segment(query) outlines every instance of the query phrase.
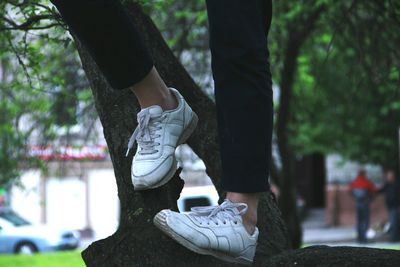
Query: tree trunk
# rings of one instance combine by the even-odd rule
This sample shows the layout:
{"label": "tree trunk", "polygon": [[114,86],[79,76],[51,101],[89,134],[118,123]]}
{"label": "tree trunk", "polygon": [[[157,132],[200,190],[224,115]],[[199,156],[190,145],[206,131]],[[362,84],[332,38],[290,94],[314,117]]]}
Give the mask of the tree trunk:
{"label": "tree trunk", "polygon": [[335,267],[339,266],[348,267],[393,267],[400,266],[400,252],[395,250],[378,249],[370,248],[346,247],[311,246],[307,248],[289,251],[273,257],[267,260],[264,265],[270,267]]}
{"label": "tree trunk", "polygon": [[277,124],[277,137],[279,152],[281,157],[282,165],[281,178],[279,182],[281,194],[279,200],[279,206],[283,213],[283,218],[288,228],[289,234],[291,239],[291,243],[294,248],[300,248],[302,241],[302,230],[300,225],[300,221],[297,210],[296,199],[297,194],[296,183],[294,180],[294,157],[292,152],[288,143],[288,131],[287,126],[289,121],[290,105],[294,80],[297,67],[297,59],[299,54],[300,44],[291,38],[289,38],[286,50],[284,64],[281,75],[280,94],[279,114]]}
{"label": "tree trunk", "polygon": [[278,177],[281,194],[279,200],[279,205],[282,211],[284,220],[288,228],[291,240],[292,247],[299,248],[302,243],[302,231],[299,216],[297,209],[296,199],[297,195],[296,184],[294,177],[294,155],[289,144],[288,129],[290,118],[292,94],[297,68],[297,60],[300,54],[300,50],[306,39],[312,32],[321,14],[326,7],[322,5],[313,10],[306,17],[302,13],[298,22],[293,24],[294,28],[289,29],[289,36],[286,45],[284,57],[284,62],[281,74],[279,107],[276,132],[279,152],[282,163],[282,168],[280,174],[275,173]]}
{"label": "tree trunk", "polygon": [[[130,172],[132,157],[124,158],[128,139],[136,126],[136,116],[139,106],[131,90],[113,91],[110,87],[85,49],[76,41],[83,66],[89,80],[93,94],[97,111],[101,121],[114,169],[121,205],[120,222],[118,230],[111,236],[105,239],[94,242],[81,254],[87,266],[105,267],[122,266],[187,266],[190,261],[190,266],[233,266],[210,257],[198,255],[179,245],[155,228],[152,221],[155,214],[162,209],[169,208],[177,210],[176,202],[183,187],[183,182],[179,177],[179,170],[167,185],[157,189],[138,192],[133,191]],[[168,85],[177,87],[199,116],[199,124],[195,132],[188,142],[194,151],[204,160],[207,171],[222,198],[223,194],[219,186],[219,179],[221,171],[216,132],[216,112],[214,103],[199,89],[172,53],[164,41],[161,35],[149,17],[144,14],[137,3],[126,5],[134,23],[142,33],[146,44],[153,56],[156,67],[165,81]],[[280,253],[290,247],[287,232],[272,194],[268,193],[263,196],[259,210],[259,221],[260,235],[257,249],[255,266],[259,266],[269,257]]]}

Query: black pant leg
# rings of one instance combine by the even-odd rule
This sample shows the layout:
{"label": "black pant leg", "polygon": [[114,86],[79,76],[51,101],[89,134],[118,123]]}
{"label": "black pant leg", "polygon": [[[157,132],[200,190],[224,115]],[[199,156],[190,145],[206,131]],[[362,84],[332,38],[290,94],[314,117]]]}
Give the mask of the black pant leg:
{"label": "black pant leg", "polygon": [[268,178],[271,155],[271,143],[273,116],[272,101],[272,85],[268,59],[267,34],[271,19],[271,0],[207,0],[207,5],[210,29],[210,45],[212,56],[212,67],[215,86],[215,93],[217,108],[219,134],[223,172],[222,185],[224,190],[234,192],[260,192],[269,190]]}
{"label": "black pant leg", "polygon": [[133,85],[144,78],[149,72],[153,66],[153,61],[143,43],[141,36],[134,26],[121,4],[119,0],[50,0],[57,8],[68,25],[84,44],[99,67],[113,88],[118,89],[123,89]]}

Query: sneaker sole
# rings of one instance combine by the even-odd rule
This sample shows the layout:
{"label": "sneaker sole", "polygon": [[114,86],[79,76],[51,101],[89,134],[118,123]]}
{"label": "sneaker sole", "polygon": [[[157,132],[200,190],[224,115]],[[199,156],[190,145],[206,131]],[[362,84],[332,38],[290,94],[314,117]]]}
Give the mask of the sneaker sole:
{"label": "sneaker sole", "polygon": [[209,255],[221,260],[232,263],[236,263],[248,265],[252,265],[253,261],[246,258],[240,256],[238,257],[234,257],[230,255],[220,252],[213,250],[209,250],[201,248],[197,246],[177,233],[171,228],[168,225],[166,221],[169,211],[162,211],[157,213],[153,220],[154,225],[159,229],[165,234],[170,237],[183,246],[192,251],[199,254],[205,255]]}
{"label": "sneaker sole", "polygon": [[[151,186],[145,187],[134,187],[135,192],[136,191],[140,191],[158,188],[164,185],[170,181],[174,175],[177,169],[177,162],[174,154],[173,156],[173,163],[171,168],[163,178],[157,183]],[[196,113],[193,112],[193,115],[191,121],[182,133],[178,140],[177,147],[182,144],[185,143],[194,131],[197,126],[198,121],[198,117]]]}

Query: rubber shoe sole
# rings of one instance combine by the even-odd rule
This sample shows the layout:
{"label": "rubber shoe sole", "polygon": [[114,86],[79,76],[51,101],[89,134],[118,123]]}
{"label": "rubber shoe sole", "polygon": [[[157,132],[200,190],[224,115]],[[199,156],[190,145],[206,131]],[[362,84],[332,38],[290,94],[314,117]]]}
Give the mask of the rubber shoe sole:
{"label": "rubber shoe sole", "polygon": [[201,248],[189,241],[182,236],[177,233],[171,228],[168,225],[166,220],[168,215],[171,211],[169,210],[163,210],[156,214],[153,220],[153,222],[157,228],[161,230],[165,234],[173,239],[183,246],[196,253],[204,255],[209,255],[221,260],[232,263],[236,263],[248,265],[252,265],[253,261],[242,256],[236,257],[220,252],[213,250],[209,250]]}

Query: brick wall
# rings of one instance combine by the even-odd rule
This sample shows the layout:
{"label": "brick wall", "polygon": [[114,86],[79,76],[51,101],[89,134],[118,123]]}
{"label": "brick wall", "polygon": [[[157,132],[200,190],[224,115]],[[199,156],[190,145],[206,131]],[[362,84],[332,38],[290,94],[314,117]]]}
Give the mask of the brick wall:
{"label": "brick wall", "polygon": [[[350,226],[355,225],[356,218],[355,209],[355,202],[348,189],[348,186],[344,185],[327,185],[326,190],[326,199],[325,220],[327,225],[331,226]],[[372,201],[370,207],[370,219],[371,226],[382,223],[387,221],[387,213],[383,195],[377,195]],[[335,212],[336,214],[336,225],[335,224]]]}

